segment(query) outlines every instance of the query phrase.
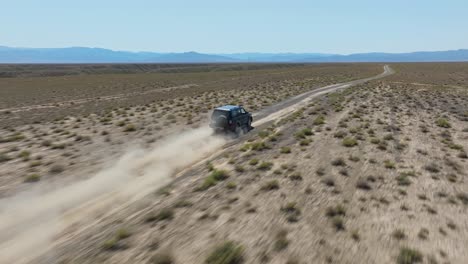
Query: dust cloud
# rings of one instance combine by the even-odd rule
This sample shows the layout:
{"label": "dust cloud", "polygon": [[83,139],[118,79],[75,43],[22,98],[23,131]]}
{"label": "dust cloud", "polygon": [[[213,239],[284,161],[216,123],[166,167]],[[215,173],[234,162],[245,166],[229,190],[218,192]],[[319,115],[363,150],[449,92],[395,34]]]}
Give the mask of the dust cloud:
{"label": "dust cloud", "polygon": [[53,245],[57,235],[67,227],[91,215],[97,211],[108,211],[124,205],[120,201],[124,201],[128,204],[144,196],[169,183],[172,177],[177,171],[194,163],[218,149],[225,143],[225,139],[213,136],[211,129],[205,127],[184,132],[178,135],[168,137],[149,149],[137,148],[128,150],[125,154],[112,165],[102,170],[89,179],[64,186],[58,186],[52,190],[40,185],[31,190],[0,200],[0,263],[24,263],[47,250]]}

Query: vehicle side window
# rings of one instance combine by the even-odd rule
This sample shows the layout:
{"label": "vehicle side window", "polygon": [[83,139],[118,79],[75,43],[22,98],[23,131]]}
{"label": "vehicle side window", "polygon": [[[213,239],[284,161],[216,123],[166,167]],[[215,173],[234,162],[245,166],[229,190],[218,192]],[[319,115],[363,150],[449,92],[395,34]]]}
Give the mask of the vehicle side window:
{"label": "vehicle side window", "polygon": [[246,112],[242,107],[240,110],[241,114],[245,114]]}
{"label": "vehicle side window", "polygon": [[236,109],[231,111],[232,113],[232,117],[236,117],[238,114],[238,110]]}

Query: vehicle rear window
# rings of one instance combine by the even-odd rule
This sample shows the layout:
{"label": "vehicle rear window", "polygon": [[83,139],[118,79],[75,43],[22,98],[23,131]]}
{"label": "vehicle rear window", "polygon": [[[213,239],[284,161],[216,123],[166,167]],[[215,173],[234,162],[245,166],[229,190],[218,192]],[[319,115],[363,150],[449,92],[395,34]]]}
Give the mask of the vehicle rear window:
{"label": "vehicle rear window", "polygon": [[229,113],[231,112],[228,111],[216,109],[217,110],[214,110],[212,114],[211,119],[215,120],[216,119],[220,116],[221,116],[221,115],[226,117],[227,118],[229,117]]}

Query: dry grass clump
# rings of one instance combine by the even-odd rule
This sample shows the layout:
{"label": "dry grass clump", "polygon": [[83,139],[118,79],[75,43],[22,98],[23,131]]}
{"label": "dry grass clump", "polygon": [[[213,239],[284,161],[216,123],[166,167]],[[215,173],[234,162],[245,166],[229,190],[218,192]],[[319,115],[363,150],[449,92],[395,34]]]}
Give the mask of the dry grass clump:
{"label": "dry grass clump", "polygon": [[244,257],[244,250],[243,246],[236,242],[232,241],[227,241],[215,247],[211,253],[209,254],[204,263],[207,264],[238,264],[243,263]]}
{"label": "dry grass clump", "polygon": [[28,175],[24,181],[27,182],[36,182],[40,181],[41,177],[39,174],[30,174],[32,175]]}
{"label": "dry grass clump", "polygon": [[443,128],[450,128],[451,126],[450,121],[449,123],[448,119],[444,118],[440,118],[436,120],[436,125]]}
{"label": "dry grass clump", "polygon": [[220,170],[214,169],[208,177],[206,178],[205,179],[201,186],[200,186],[195,190],[200,191],[206,190],[214,186],[220,181],[222,181],[228,178],[229,177],[228,173],[224,170]]}
{"label": "dry grass clump", "polygon": [[131,234],[128,230],[124,228],[120,228],[113,237],[103,242],[102,247],[102,249],[107,250],[113,250],[124,249],[125,245],[121,243],[121,241],[131,236]]}
{"label": "dry grass clump", "polygon": [[328,207],[326,211],[326,216],[330,218],[333,226],[334,226],[337,231],[343,230],[345,229],[344,222],[344,217],[346,214],[346,209],[341,205],[337,205],[333,207]]}
{"label": "dry grass clump", "polygon": [[264,161],[258,165],[257,169],[262,170],[264,171],[269,170],[273,167],[273,163],[272,162],[268,162]]}
{"label": "dry grass clump", "polygon": [[286,219],[290,222],[297,222],[299,219],[300,214],[301,216],[301,211],[298,207],[296,202],[290,202],[283,206],[282,206],[280,210],[284,213],[286,214]]}
{"label": "dry grass clump", "polygon": [[367,190],[365,191],[370,190],[372,189],[372,188],[370,184],[369,185],[368,181],[362,178],[361,178],[356,182],[356,186],[358,189]]}
{"label": "dry grass clump", "polygon": [[152,256],[150,260],[150,263],[155,264],[171,264],[175,263],[173,256],[168,252],[159,252]]}
{"label": "dry grass clump", "polygon": [[423,259],[423,255],[417,250],[406,247],[404,247],[400,249],[400,252],[397,258],[397,263],[400,264],[410,264],[421,263]]}
{"label": "dry grass clump", "polygon": [[261,186],[261,190],[266,191],[276,190],[279,189],[279,184],[278,180],[271,180],[267,182]]}
{"label": "dry grass clump", "polygon": [[340,157],[338,158],[337,158],[333,160],[332,160],[331,164],[334,166],[346,166],[346,163],[344,159]]}
{"label": "dry grass clump", "polygon": [[158,213],[154,214],[155,213],[150,213],[146,216],[145,221],[148,222],[157,222],[161,221],[168,220],[168,221],[173,219],[175,214],[173,209],[171,208],[163,208],[165,209],[161,209]]}
{"label": "dry grass clump", "polygon": [[281,251],[287,248],[288,246],[290,241],[287,238],[287,230],[283,229],[276,234],[274,245],[273,247],[275,251]]}
{"label": "dry grass clump", "polygon": [[345,137],[342,142],[342,145],[346,147],[353,147],[358,145],[358,143],[356,139],[354,138],[349,137]]}

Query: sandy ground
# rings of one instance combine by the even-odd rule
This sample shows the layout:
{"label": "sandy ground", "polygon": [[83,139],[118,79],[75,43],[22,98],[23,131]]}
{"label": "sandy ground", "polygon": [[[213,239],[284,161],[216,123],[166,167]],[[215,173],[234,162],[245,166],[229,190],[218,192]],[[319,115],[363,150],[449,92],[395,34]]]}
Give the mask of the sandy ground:
{"label": "sandy ground", "polygon": [[[148,147],[132,152],[104,170],[109,175],[138,175],[141,179],[121,189],[142,190],[132,199],[127,195],[100,200],[110,209],[96,213],[96,204],[84,204],[79,214],[68,214],[76,224],[65,228],[58,236],[48,237],[47,242],[55,241],[54,248],[33,263],[314,263],[466,263],[468,257],[464,251],[467,240],[466,206],[468,202],[466,152],[468,145],[468,92],[461,81],[446,80],[443,85],[438,84],[440,72],[434,82],[425,75],[428,69],[402,65],[391,66],[398,73],[380,80],[373,80],[350,88],[346,85],[337,85],[335,92],[325,95],[319,90],[302,98],[298,96],[270,108],[272,112],[258,111],[256,115],[259,120],[254,131],[234,141],[218,138],[214,141],[202,141],[208,132],[201,126],[190,133],[190,141],[184,141],[184,136],[154,142]],[[161,159],[161,153],[174,153],[173,158]],[[208,161],[199,161],[199,152],[208,157]],[[106,178],[104,173],[88,179]],[[81,212],[86,212],[88,217],[83,222]],[[26,232],[25,238],[35,233]],[[155,177],[163,180],[156,184]]]}
{"label": "sandy ground", "polygon": [[[89,214],[94,215],[108,204],[110,208],[122,199],[130,205],[132,201],[125,200],[131,195],[136,200],[169,181],[173,173],[189,165],[200,157],[217,149],[225,140],[221,138],[211,138],[211,132],[206,127],[207,114],[193,116],[181,115],[188,118],[187,124],[180,123],[177,109],[195,103],[192,98],[183,98],[174,106],[174,101],[169,101],[158,104],[115,110],[105,115],[92,115],[85,117],[70,117],[50,123],[38,124],[9,128],[2,133],[2,160],[1,164],[2,196],[0,207],[3,217],[1,224],[2,234],[2,259],[19,261],[17,256],[24,255],[25,250],[31,256],[54,238],[56,231],[84,218]],[[67,107],[67,104],[86,104],[91,99],[79,99],[59,103],[2,109],[13,114],[17,112],[33,112],[38,109]],[[303,91],[309,87],[293,87],[289,85],[274,91],[273,95],[283,93],[287,90],[286,95]],[[221,100],[230,94],[219,94],[204,93],[200,98]],[[164,116],[164,111],[170,107],[171,111],[162,129],[154,120]],[[117,96],[124,98],[127,94],[100,97],[97,101],[114,100]],[[133,137],[144,132],[142,139],[133,139],[129,142],[123,142]],[[272,99],[270,94],[268,100],[263,99],[263,104],[267,104],[279,99]],[[113,120],[114,115],[125,117],[119,121]],[[99,206],[92,200],[99,195]],[[117,129],[108,126],[117,123]],[[122,149],[126,149],[126,154],[121,156]],[[161,153],[168,153],[167,157],[161,157]],[[181,157],[180,151],[188,155]],[[163,88],[173,91],[174,87]],[[190,88],[189,85],[176,88]],[[181,129],[189,131],[180,134]],[[148,95],[154,91],[144,91]],[[76,213],[69,210],[77,208]],[[130,175],[138,177],[132,180]],[[117,192],[122,198],[116,197]],[[57,220],[63,218],[67,221]]]}

